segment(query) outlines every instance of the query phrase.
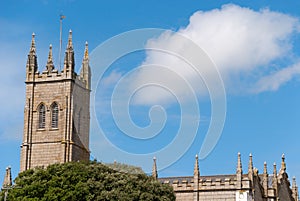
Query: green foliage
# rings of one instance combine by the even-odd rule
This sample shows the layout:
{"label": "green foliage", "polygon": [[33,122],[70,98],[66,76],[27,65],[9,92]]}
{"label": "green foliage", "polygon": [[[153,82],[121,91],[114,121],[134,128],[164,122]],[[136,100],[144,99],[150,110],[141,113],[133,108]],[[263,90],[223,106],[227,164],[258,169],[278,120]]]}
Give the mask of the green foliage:
{"label": "green foliage", "polygon": [[137,167],[130,165],[114,162],[115,163],[104,164],[107,166],[117,171],[126,173],[135,174],[144,174],[143,170],[139,167]]}
{"label": "green foliage", "polygon": [[8,200],[23,201],[58,201],[56,200],[65,201],[79,201],[83,200],[90,201],[95,201],[99,200],[103,201],[107,200],[126,201],[135,201],[139,200],[148,201],[172,201],[176,199],[171,186],[160,183],[152,178],[144,174],[131,174],[114,170],[100,163],[91,162],[93,163],[72,162],[72,163],[59,164],[49,165],[46,169],[38,168],[20,173],[15,180],[15,188],[9,191]]}

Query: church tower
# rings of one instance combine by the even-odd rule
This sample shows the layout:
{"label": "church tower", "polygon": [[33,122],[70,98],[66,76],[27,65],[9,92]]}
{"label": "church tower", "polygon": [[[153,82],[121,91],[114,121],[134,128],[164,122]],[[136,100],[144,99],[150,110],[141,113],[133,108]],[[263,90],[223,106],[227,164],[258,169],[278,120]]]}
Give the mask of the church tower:
{"label": "church tower", "polygon": [[21,160],[20,170],[22,171],[40,166],[45,166],[55,163],[63,163],[71,161],[88,161],[90,156],[89,145],[90,102],[91,80],[91,73],[89,64],[88,45],[86,42],[85,46],[84,57],[82,63],[81,71],[78,76],[74,69],[75,65],[72,38],[72,33],[70,30],[69,34],[67,47],[65,52],[64,65],[62,71],[55,69],[52,55],[52,47],[50,44],[48,59],[45,69],[40,73],[38,69],[35,41],[35,36],[33,33],[30,50],[27,58],[26,71],[26,97],[24,113],[24,128],[23,139],[21,147]]}

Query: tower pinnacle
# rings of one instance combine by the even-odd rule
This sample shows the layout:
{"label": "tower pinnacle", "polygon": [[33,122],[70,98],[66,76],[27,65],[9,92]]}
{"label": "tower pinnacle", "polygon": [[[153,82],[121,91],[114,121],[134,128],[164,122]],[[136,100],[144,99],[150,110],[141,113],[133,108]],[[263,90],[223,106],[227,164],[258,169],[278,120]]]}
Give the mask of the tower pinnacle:
{"label": "tower pinnacle", "polygon": [[158,177],[157,168],[156,161],[156,157],[153,157],[153,162],[152,173],[152,177],[155,179],[159,178]]}
{"label": "tower pinnacle", "polygon": [[85,45],[84,58],[85,59],[89,59],[88,45],[88,43],[86,40]]}
{"label": "tower pinnacle", "polygon": [[26,70],[26,81],[32,81],[33,78],[35,73],[38,71],[37,58],[36,53],[35,38],[35,34],[33,33],[32,35],[31,44],[29,52],[27,59]]}
{"label": "tower pinnacle", "polygon": [[80,74],[80,77],[84,82],[85,80],[86,86],[87,89],[91,89],[91,72],[89,64],[89,59],[88,46],[88,42],[86,42],[85,45],[84,55],[82,63],[82,66]]}
{"label": "tower pinnacle", "polygon": [[295,201],[299,201],[298,188],[296,183],[296,179],[297,178],[293,177],[292,188],[292,194]]}
{"label": "tower pinnacle", "polygon": [[72,37],[72,30],[69,30],[68,42],[67,49],[72,48],[73,48]]}
{"label": "tower pinnacle", "polygon": [[6,172],[3,184],[3,188],[8,187],[10,187],[12,184],[11,168],[11,167],[10,166],[6,168]]}
{"label": "tower pinnacle", "polygon": [[248,172],[248,177],[253,183],[253,164],[252,155],[250,152],[249,157]]}
{"label": "tower pinnacle", "polygon": [[238,156],[238,160],[236,173],[237,179],[237,188],[240,189],[242,188],[242,176],[243,172],[242,170],[241,155],[239,151]]}
{"label": "tower pinnacle", "polygon": [[199,177],[200,175],[199,166],[198,155],[195,156],[194,172],[194,177],[197,176]]}
{"label": "tower pinnacle", "polygon": [[292,186],[292,188],[295,188],[296,186],[296,179],[297,178],[293,177]]}
{"label": "tower pinnacle", "polygon": [[54,69],[53,58],[52,49],[52,45],[51,43],[49,47],[49,51],[48,58],[46,68],[48,73],[52,73],[50,72]]}
{"label": "tower pinnacle", "polygon": [[72,32],[70,29],[69,33],[68,42],[65,54],[64,63],[64,69],[63,69],[65,76],[70,78],[71,77],[73,76],[74,72],[75,63],[73,47],[72,38]]}
{"label": "tower pinnacle", "polygon": [[274,161],[273,168],[273,173],[272,186],[275,190],[276,191],[276,195],[278,195],[278,184],[277,171],[276,164]]}
{"label": "tower pinnacle", "polygon": [[241,156],[240,152],[238,152],[238,158],[237,169],[237,173],[242,173],[242,169]]}
{"label": "tower pinnacle", "polygon": [[267,196],[268,194],[268,177],[267,168],[267,164],[268,163],[264,162],[263,178],[263,183],[264,195]]}
{"label": "tower pinnacle", "polygon": [[30,53],[35,53],[36,52],[35,43],[35,33],[32,33],[32,38],[31,42]]}
{"label": "tower pinnacle", "polygon": [[286,155],[282,154],[282,159],[280,173],[281,174],[285,173],[286,169],[285,156]]}

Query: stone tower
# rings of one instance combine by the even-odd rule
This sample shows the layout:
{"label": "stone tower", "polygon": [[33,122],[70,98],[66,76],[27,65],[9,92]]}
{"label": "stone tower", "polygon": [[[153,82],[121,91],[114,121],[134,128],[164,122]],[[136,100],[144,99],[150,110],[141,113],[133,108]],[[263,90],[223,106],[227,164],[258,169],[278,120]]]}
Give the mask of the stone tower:
{"label": "stone tower", "polygon": [[81,160],[88,161],[90,153],[89,148],[89,131],[90,113],[89,109],[90,99],[90,92],[91,74],[89,65],[88,44],[86,43],[82,64],[81,71],[78,76],[74,70],[75,65],[72,38],[72,33],[70,30],[69,34],[67,47],[65,52],[64,65],[62,71],[55,69],[52,55],[52,47],[50,44],[48,60],[45,69],[40,73],[38,69],[35,42],[35,35],[33,34],[29,53],[26,66],[26,97],[24,113],[24,128],[23,139],[21,147],[21,153],[20,170],[22,171],[39,166],[45,166],[55,163],[62,163]]}

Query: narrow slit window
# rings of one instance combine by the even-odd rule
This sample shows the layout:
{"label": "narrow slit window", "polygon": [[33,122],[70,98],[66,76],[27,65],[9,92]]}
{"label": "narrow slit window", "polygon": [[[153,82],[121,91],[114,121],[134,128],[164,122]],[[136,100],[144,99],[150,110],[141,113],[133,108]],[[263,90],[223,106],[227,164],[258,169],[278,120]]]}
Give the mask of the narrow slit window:
{"label": "narrow slit window", "polygon": [[52,116],[51,121],[51,127],[54,128],[58,128],[58,111],[59,113],[58,109],[58,105],[55,103],[53,103],[51,109],[51,118]]}
{"label": "narrow slit window", "polygon": [[45,114],[46,112],[45,107],[42,103],[42,105],[40,105],[39,110],[39,121],[38,128],[41,129],[45,128]]}

